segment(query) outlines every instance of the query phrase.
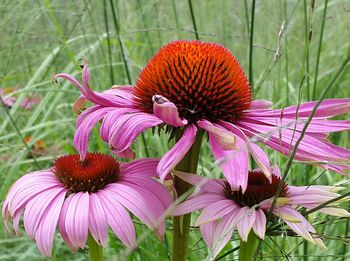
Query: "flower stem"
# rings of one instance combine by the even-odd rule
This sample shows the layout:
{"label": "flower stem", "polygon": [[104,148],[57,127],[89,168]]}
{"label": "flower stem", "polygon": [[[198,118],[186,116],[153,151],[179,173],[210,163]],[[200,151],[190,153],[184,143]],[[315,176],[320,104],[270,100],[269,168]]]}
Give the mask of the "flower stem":
{"label": "flower stem", "polygon": [[245,242],[241,240],[240,246],[239,261],[249,261],[253,260],[253,257],[258,244],[258,239],[254,232],[252,231],[251,231],[248,236],[248,238],[247,242]]}
{"label": "flower stem", "polygon": [[[182,216],[178,216],[173,218],[173,236],[172,257],[172,261],[186,261],[187,259],[188,251],[189,231],[191,219],[191,213]],[[195,141],[191,148],[179,164],[177,165],[176,170],[185,172],[196,173],[199,157],[199,153],[203,135],[203,131],[198,131]],[[174,179],[174,185],[177,192],[177,196],[179,197],[188,191],[192,186],[186,182],[175,176]]]}
{"label": "flower stem", "polygon": [[90,233],[89,232],[88,239],[88,243],[90,255],[90,260],[93,261],[103,261],[103,250],[101,246],[97,244],[97,243],[94,239]]}

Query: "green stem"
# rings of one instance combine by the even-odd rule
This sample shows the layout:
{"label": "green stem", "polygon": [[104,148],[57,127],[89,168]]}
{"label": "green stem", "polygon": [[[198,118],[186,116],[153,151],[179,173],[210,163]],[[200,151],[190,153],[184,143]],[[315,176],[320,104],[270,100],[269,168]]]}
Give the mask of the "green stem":
{"label": "green stem", "polygon": [[88,239],[88,243],[90,256],[90,260],[93,261],[103,261],[103,250],[101,246],[97,244],[97,243],[94,239],[91,234],[89,234]]}
{"label": "green stem", "polygon": [[253,260],[253,257],[258,244],[258,239],[254,232],[252,231],[251,231],[248,236],[248,238],[247,242],[244,242],[242,240],[240,246],[239,261],[249,261]]}
{"label": "green stem", "polygon": [[[178,216],[173,218],[173,238],[172,257],[172,261],[186,261],[187,259],[188,251],[189,231],[191,219],[191,213],[182,216]],[[199,131],[195,141],[191,148],[179,164],[177,165],[176,170],[185,172],[196,173],[199,157],[199,153],[203,135],[203,132]],[[184,194],[190,189],[191,189],[191,185],[175,176],[174,181],[174,185],[177,192],[177,196],[179,197]]]}

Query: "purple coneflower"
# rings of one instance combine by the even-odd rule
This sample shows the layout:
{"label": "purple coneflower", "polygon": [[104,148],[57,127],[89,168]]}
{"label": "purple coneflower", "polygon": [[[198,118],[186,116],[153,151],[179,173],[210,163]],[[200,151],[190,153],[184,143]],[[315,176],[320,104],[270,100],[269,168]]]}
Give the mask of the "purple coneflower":
{"label": "purple coneflower", "polygon": [[[177,176],[198,188],[188,199],[174,208],[171,213],[176,216],[181,215],[201,209],[203,210],[195,223],[195,226],[200,226],[201,233],[205,242],[211,250],[211,254],[215,257],[225,246],[231,238],[233,233],[236,228],[242,240],[247,241],[248,235],[252,230],[259,238],[264,239],[267,221],[267,213],[270,211],[272,203],[281,179],[278,168],[274,168],[272,172],[271,181],[264,175],[260,169],[249,171],[248,180],[248,185],[244,194],[241,189],[234,192],[226,180],[220,179],[210,179],[196,175],[180,172],[176,172]],[[322,240],[315,235],[316,231],[312,226],[294,207],[301,206],[307,209],[311,209],[340,196],[337,191],[344,189],[340,187],[322,186],[290,186],[284,182],[279,196],[273,209],[273,215],[281,219],[297,234],[309,241],[325,248]],[[342,217],[349,217],[350,213],[338,206],[339,202],[334,202],[330,205],[323,208],[317,211],[327,214]]]}
{"label": "purple coneflower", "polygon": [[164,211],[168,208],[172,201],[171,197],[166,189],[159,183],[151,178],[155,176],[158,159],[141,159],[126,163],[119,163],[111,156],[99,153],[87,153],[84,160],[80,161],[80,155],[68,155],[57,158],[51,169],[32,172],[22,177],[11,187],[3,206],[3,216],[6,227],[9,231],[8,219],[10,215],[13,219],[13,227],[16,233],[19,234],[19,219],[24,211],[23,223],[26,233],[35,240],[39,249],[43,255],[51,256],[54,235],[58,224],[61,236],[68,246],[74,251],[85,246],[89,232],[99,245],[106,246],[108,235],[108,226],[127,247],[132,248],[136,246],[136,236],[133,222],[127,210],[131,212],[150,228],[155,228],[159,237],[165,233],[165,224],[162,216]]}
{"label": "purple coneflower", "polygon": [[[88,137],[92,128],[99,120],[103,119],[100,131],[102,139],[109,144],[115,154],[122,157],[132,157],[131,145],[138,135],[148,128],[166,125],[174,130],[182,130],[183,134],[174,147],[163,156],[157,168],[159,176],[163,179],[180,161],[191,147],[200,128],[209,134],[209,141],[213,155],[219,161],[225,176],[233,189],[246,189],[249,157],[250,153],[268,178],[271,174],[269,172],[269,160],[259,146],[253,142],[258,141],[286,155],[290,154],[299,138],[306,120],[317,103],[309,102],[296,106],[270,111],[271,102],[260,100],[253,101],[249,83],[239,63],[229,50],[218,44],[195,41],[174,41],[163,47],[148,63],[139,76],[134,86],[123,86],[98,93],[91,91],[88,82],[91,76],[86,64],[83,69],[83,86],[73,77],[67,74],[56,74],[54,79],[65,78],[79,88],[82,94],[76,104],[78,107],[85,98],[95,104],[83,112],[77,120],[77,130],[73,143],[83,158],[87,149]],[[327,133],[350,129],[350,121],[326,119],[350,111],[350,99],[328,99],[321,103],[298,148],[295,159],[301,161],[314,164],[341,173],[349,169],[350,151],[327,142]]]}

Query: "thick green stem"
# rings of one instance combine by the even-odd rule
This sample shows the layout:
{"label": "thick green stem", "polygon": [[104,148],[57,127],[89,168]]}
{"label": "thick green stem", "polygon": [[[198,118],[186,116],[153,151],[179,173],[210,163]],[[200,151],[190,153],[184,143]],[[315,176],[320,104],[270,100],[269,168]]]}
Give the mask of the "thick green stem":
{"label": "thick green stem", "polygon": [[[186,214],[186,215],[174,217],[173,220],[173,238],[172,257],[172,261],[186,261],[187,259],[188,251],[189,231],[191,219],[191,214]],[[185,172],[196,173],[197,169],[200,148],[202,140],[203,134],[200,130],[197,135],[196,139],[193,145],[189,151],[178,165],[177,164],[176,170]],[[191,187],[191,185],[182,180],[175,176],[174,181],[174,185],[177,192],[178,197],[179,197],[188,191]]]}
{"label": "thick green stem", "polygon": [[97,243],[94,239],[91,234],[89,234],[88,239],[88,243],[90,256],[90,260],[93,261],[103,261],[103,250],[101,246],[97,244]]}
{"label": "thick green stem", "polygon": [[247,242],[244,242],[242,240],[240,246],[239,261],[252,261],[253,259],[254,254],[258,244],[258,239],[254,232],[252,231],[251,231],[248,236],[248,238]]}

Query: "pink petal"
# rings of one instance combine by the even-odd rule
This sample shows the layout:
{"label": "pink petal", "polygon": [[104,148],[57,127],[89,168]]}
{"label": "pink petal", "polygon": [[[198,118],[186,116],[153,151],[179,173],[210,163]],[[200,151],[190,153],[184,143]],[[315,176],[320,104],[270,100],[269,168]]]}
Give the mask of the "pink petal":
{"label": "pink petal", "polygon": [[224,184],[224,180],[220,179],[213,179],[197,175],[184,172],[176,171],[174,171],[174,174],[179,177],[183,180],[192,185],[200,187],[200,191],[205,192],[223,193]]}
{"label": "pink petal", "polygon": [[182,159],[190,149],[194,142],[196,137],[197,129],[194,125],[189,125],[185,130],[182,136],[178,142],[174,145],[174,147],[165,154],[160,161],[157,168],[157,172],[159,175],[160,179],[164,180],[167,175],[171,172]]}
{"label": "pink petal", "polygon": [[211,249],[212,254],[211,258],[215,258],[226,245],[231,238],[234,231],[234,228],[236,224],[236,218],[237,214],[236,209],[224,216],[222,220],[217,222],[214,233],[213,237],[213,241]]}
{"label": "pink petal", "polygon": [[200,226],[200,229],[202,237],[209,249],[210,248],[211,250],[214,241],[213,236],[214,236],[214,232],[216,228],[217,224],[220,221],[212,221],[214,222],[205,223]]}
{"label": "pink petal", "polygon": [[137,110],[132,110],[129,108],[115,108],[115,109],[107,114],[103,119],[100,129],[100,135],[103,141],[108,142],[109,136],[112,131],[114,123],[118,120],[119,117],[127,113],[134,112]]}
{"label": "pink petal", "polygon": [[97,194],[101,201],[104,207],[107,218],[108,223],[113,231],[117,236],[127,247],[132,248],[136,247],[136,235],[134,226],[132,220],[130,216],[123,206],[117,201],[113,199],[113,195],[109,193],[108,189],[104,189],[97,192]]}
{"label": "pink petal", "polygon": [[[272,110],[252,111],[246,114],[250,116],[259,117],[275,117],[278,119],[282,114],[284,118],[296,118],[296,111],[298,110],[298,118],[307,118],[316,105],[317,101],[310,101],[312,102],[307,102],[300,105],[298,109],[298,106],[293,106],[282,109],[276,110]],[[350,111],[350,98],[344,98],[342,99],[327,99],[323,100],[319,106],[316,111],[315,117],[326,118],[335,116],[346,113]]]}
{"label": "pink petal", "polygon": [[164,210],[163,206],[159,200],[147,190],[129,184],[127,185],[119,183],[113,183],[106,186],[106,190],[113,194],[114,198],[130,211],[144,223],[150,228],[154,228],[159,226],[159,220],[161,217]]}
{"label": "pink petal", "polygon": [[159,162],[159,159],[151,158],[146,158],[144,159],[140,159],[136,160],[126,163],[120,163],[120,168],[121,178],[125,178],[126,179],[129,177],[144,177],[146,178],[157,177],[156,169]]}
{"label": "pink petal", "polygon": [[[291,207],[287,206],[282,206],[284,207],[277,208],[273,210],[274,214],[281,217],[286,224],[294,231],[305,239],[313,243],[314,243],[314,241],[308,230],[305,224],[309,224],[307,220],[297,211]],[[288,221],[284,218],[284,214],[285,215],[295,218],[295,219],[301,221],[297,223]]]}
{"label": "pink petal", "polygon": [[228,150],[226,151],[221,148],[214,135],[209,132],[209,139],[212,152],[216,160],[218,160],[220,165],[227,180],[231,186],[233,190],[239,190],[239,187],[241,187],[243,192],[245,191],[247,187],[248,178],[249,156],[248,158],[247,146],[243,140],[237,136],[236,139],[236,150]]}
{"label": "pink petal", "polygon": [[189,122],[185,119],[180,118],[178,109],[175,104],[171,102],[167,99],[164,97],[160,95],[155,95],[152,97],[153,105],[153,109],[154,115],[161,119],[164,122],[172,126],[179,127],[184,126]]}
{"label": "pink petal", "polygon": [[270,101],[266,100],[255,100],[250,103],[250,105],[249,110],[253,111],[255,110],[264,109],[268,109],[272,107],[273,105],[274,104]]}
{"label": "pink petal", "polygon": [[73,142],[74,146],[79,152],[81,156],[81,159],[84,159],[87,151],[89,135],[90,135],[92,129],[100,119],[101,119],[106,115],[114,109],[110,107],[105,108],[101,107],[93,112],[87,116],[85,118],[81,123],[77,129],[74,136],[74,140]]}
{"label": "pink petal", "polygon": [[253,228],[254,233],[260,238],[263,240],[265,235],[266,227],[266,217],[262,209],[256,209],[255,214],[256,214],[255,221],[252,228]]}
{"label": "pink petal", "polygon": [[110,100],[112,99],[108,99],[108,97],[109,96],[98,93],[92,91],[88,85],[86,79],[89,78],[86,74],[88,72],[86,66],[83,70],[83,74],[84,74],[85,72],[85,76],[83,75],[83,76],[85,79],[84,86],[79,83],[74,77],[68,74],[64,73],[62,73],[54,75],[54,81],[57,81],[58,78],[62,78],[69,81],[70,82],[77,87],[86,98],[90,101],[96,104],[103,106],[112,106],[117,105]]}
{"label": "pink petal", "polygon": [[44,191],[53,187],[63,187],[63,185],[58,182],[57,179],[50,170],[44,170],[42,171],[36,171],[28,174],[24,176],[19,179],[14,183],[9,191],[4,203],[3,208],[3,216],[5,216],[5,209],[12,215],[27,204],[28,201],[40,193]]}
{"label": "pink petal", "polygon": [[148,192],[152,194],[162,203],[163,207],[163,209],[168,209],[173,202],[172,197],[167,189],[157,181],[148,178],[138,177],[129,177],[119,182],[126,185],[132,184],[133,186],[137,186],[148,190]]}
{"label": "pink petal", "polygon": [[255,210],[248,207],[244,207],[240,209],[236,216],[237,224],[237,229],[240,236],[242,240],[246,242],[248,238],[248,235],[253,226],[254,223],[256,219],[256,212]]}
{"label": "pink petal", "polygon": [[50,208],[50,204],[51,205],[55,203],[54,199],[63,191],[67,189],[54,187],[43,192],[37,195],[33,198],[27,203],[25,208],[23,221],[24,223],[25,230],[29,237],[33,239],[35,238],[36,232],[42,220]]}
{"label": "pink petal", "polygon": [[219,146],[224,150],[231,150],[235,149],[236,137],[233,133],[224,128],[219,125],[213,124],[210,122],[206,120],[201,120],[197,122],[197,123],[199,127],[205,130],[211,134],[212,134]]}
{"label": "pink petal", "polygon": [[[304,161],[313,161],[311,162],[320,161],[332,161],[330,162],[339,161],[343,161],[348,160],[343,157],[348,157],[348,155],[343,153],[348,151],[334,145],[330,146],[330,145],[311,136],[305,135],[302,141],[299,145],[298,150],[296,155],[296,159],[300,159]],[[265,134],[269,138],[261,140],[262,142],[276,150],[281,152],[286,155],[290,154],[294,148],[296,141],[300,138],[300,133],[296,132],[292,130],[285,129],[281,130],[281,133],[271,133],[271,128],[265,126],[261,126],[257,125],[244,123],[242,128],[245,133],[250,136]]]}
{"label": "pink petal", "polygon": [[238,207],[235,203],[235,202],[229,199],[224,199],[226,200],[222,200],[212,203],[204,208],[201,214],[196,221],[195,226],[198,226],[204,223],[207,223],[218,219],[221,218],[227,214],[231,212]]}
{"label": "pink petal", "polygon": [[146,129],[159,125],[162,121],[156,117],[150,114],[142,112],[137,113],[121,115],[118,119],[114,124],[108,138],[110,144],[113,148],[113,150],[117,152],[121,152],[129,148],[136,138]]}
{"label": "pink petal", "polygon": [[53,199],[43,215],[40,223],[36,231],[35,235],[35,239],[39,249],[42,254],[46,256],[51,257],[52,253],[52,249],[54,237],[56,230],[57,225],[62,207],[67,191],[62,188],[58,195]]}
{"label": "pink petal", "polygon": [[104,247],[105,247],[107,242],[108,236],[108,224],[106,215],[105,210],[105,206],[101,200],[98,194],[92,192],[89,196],[89,230],[94,239],[98,244],[103,246]]}
{"label": "pink petal", "polygon": [[218,201],[225,200],[226,198],[223,194],[213,193],[204,193],[188,199],[180,204],[179,204],[172,210],[171,215],[176,216],[178,216],[193,212],[194,211],[204,208],[210,204],[211,204]]}
{"label": "pink petal", "polygon": [[270,162],[265,152],[257,145],[253,142],[246,136],[242,130],[233,124],[227,122],[221,121],[220,124],[221,125],[226,128],[246,142],[246,144],[248,147],[248,149],[252,156],[263,172],[270,180],[271,178]]}
{"label": "pink petal", "polygon": [[[78,192],[70,195],[66,200],[63,206],[61,213],[60,220],[59,224],[61,233],[63,238],[69,246],[71,245],[73,250],[80,248],[84,248],[87,240],[89,227],[89,192]],[[69,240],[67,242],[64,234],[66,234]]]}
{"label": "pink petal", "polygon": [[64,202],[63,206],[62,207],[58,223],[59,223],[59,230],[62,237],[62,238],[69,248],[74,252],[78,250],[78,247],[75,246],[70,239],[68,234],[65,228],[65,220],[68,208],[70,203],[72,199],[72,196],[68,196]]}

